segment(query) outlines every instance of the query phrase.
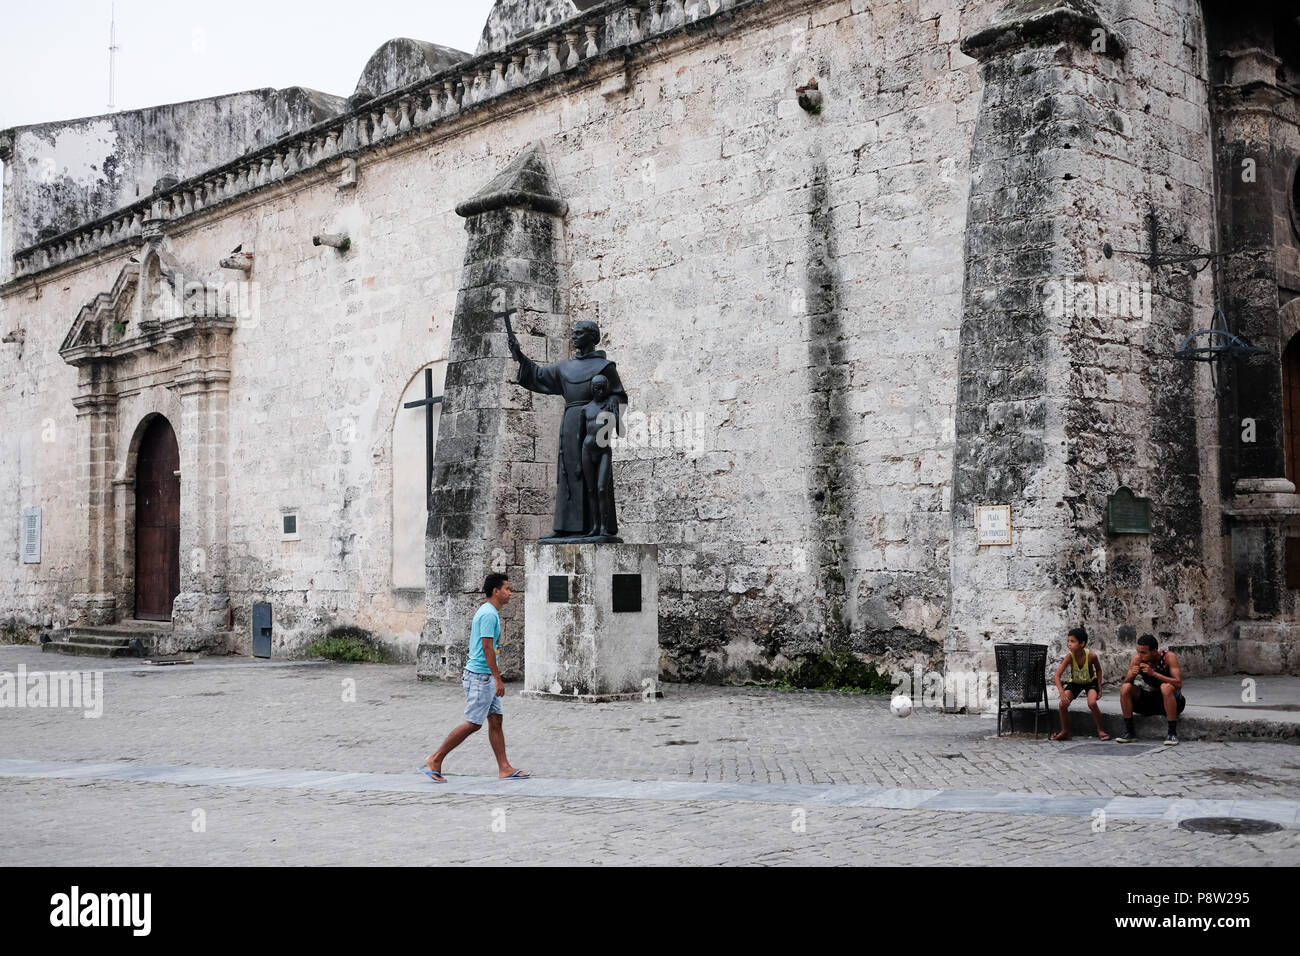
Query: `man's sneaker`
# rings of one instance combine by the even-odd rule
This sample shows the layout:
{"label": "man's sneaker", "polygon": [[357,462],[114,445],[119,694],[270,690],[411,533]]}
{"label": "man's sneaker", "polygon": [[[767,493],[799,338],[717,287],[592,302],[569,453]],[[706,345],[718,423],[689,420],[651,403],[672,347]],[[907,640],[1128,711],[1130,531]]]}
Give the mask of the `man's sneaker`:
{"label": "man's sneaker", "polygon": [[1164,746],[1176,746],[1179,744],[1179,740],[1175,734],[1168,734],[1164,741]]}
{"label": "man's sneaker", "polygon": [[1137,738],[1135,734],[1130,734],[1127,731],[1115,738],[1115,743],[1129,743],[1136,742]]}

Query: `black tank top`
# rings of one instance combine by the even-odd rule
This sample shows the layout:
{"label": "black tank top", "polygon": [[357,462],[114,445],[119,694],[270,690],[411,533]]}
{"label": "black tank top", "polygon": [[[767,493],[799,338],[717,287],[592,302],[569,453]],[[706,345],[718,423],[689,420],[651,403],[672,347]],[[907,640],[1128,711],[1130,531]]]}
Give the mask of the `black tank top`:
{"label": "black tank top", "polygon": [[1165,660],[1166,651],[1162,650],[1160,653],[1160,657],[1158,662],[1153,669],[1158,673],[1163,676],[1169,677],[1171,674],[1168,666]]}
{"label": "black tank top", "polygon": [[[1166,651],[1161,649],[1159,659],[1153,667],[1154,671],[1164,677],[1172,677],[1170,669],[1165,659]],[[1148,681],[1143,674],[1139,673],[1138,678],[1141,682],[1140,686],[1155,692],[1160,692],[1161,682],[1153,680]],[[1182,694],[1179,690],[1175,694]]]}

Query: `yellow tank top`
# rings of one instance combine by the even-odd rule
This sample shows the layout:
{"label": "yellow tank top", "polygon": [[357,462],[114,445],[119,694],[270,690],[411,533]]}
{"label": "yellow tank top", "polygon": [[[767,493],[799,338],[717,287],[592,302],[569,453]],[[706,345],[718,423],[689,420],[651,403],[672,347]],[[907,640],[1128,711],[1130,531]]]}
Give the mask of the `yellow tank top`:
{"label": "yellow tank top", "polygon": [[1083,666],[1079,666],[1073,653],[1069,653],[1070,667],[1068,683],[1081,684],[1089,684],[1095,680],[1095,669],[1092,663],[1090,652],[1085,648],[1085,658]]}

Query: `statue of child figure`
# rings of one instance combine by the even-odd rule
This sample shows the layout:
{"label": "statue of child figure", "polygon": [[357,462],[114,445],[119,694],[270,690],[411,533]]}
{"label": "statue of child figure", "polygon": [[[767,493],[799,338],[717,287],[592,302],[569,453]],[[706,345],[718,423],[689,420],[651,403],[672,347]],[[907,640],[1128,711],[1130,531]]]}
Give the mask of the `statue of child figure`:
{"label": "statue of child figure", "polygon": [[620,433],[620,423],[617,403],[613,412],[607,409],[607,401],[611,392],[609,379],[600,373],[591,378],[592,399],[582,408],[582,421],[583,439],[581,449],[581,458],[587,502],[594,503],[588,518],[588,526],[583,536],[618,543],[614,492],[610,438]]}

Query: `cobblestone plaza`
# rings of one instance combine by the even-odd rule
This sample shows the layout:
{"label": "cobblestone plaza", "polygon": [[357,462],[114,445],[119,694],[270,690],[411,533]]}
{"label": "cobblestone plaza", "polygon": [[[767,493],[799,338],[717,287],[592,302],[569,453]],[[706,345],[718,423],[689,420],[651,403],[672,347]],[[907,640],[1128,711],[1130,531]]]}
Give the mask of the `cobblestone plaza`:
{"label": "cobblestone plaza", "polygon": [[[661,700],[591,706],[522,699],[511,684],[505,702],[505,726],[512,762],[534,774],[531,780],[498,782],[486,739],[474,736],[447,760],[448,785],[434,786],[416,770],[462,713],[463,697],[457,683],[415,682],[406,666],[223,662],[150,669],[133,663],[104,663],[103,716],[89,720],[73,709],[0,709],[0,847],[12,865],[639,864],[1052,865],[1084,848],[1093,864],[1142,865],[1156,856],[1182,866],[1300,864],[1300,748],[1277,742],[1190,742],[1164,749],[1157,739],[1103,749],[1083,735],[1064,745],[1023,734],[996,739],[992,719],[919,710],[907,719],[893,718],[884,698],[852,694],[670,684]],[[1284,824],[1284,830],[1260,836],[1218,836],[1181,829],[1177,820],[1204,815],[1256,817]],[[48,669],[49,660],[28,647],[0,647],[0,671]]]}

